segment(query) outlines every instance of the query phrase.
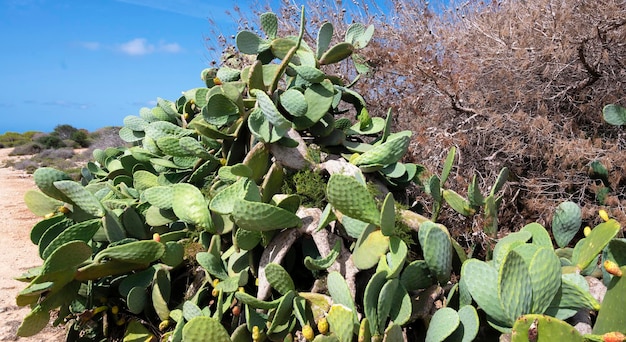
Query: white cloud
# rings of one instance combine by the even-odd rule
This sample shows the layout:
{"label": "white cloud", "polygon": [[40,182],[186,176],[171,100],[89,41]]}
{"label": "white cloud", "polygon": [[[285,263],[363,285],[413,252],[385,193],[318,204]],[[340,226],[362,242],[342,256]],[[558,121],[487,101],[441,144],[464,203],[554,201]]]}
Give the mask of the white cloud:
{"label": "white cloud", "polygon": [[159,45],[159,51],[165,52],[168,53],[177,53],[182,52],[182,47],[177,43],[170,43],[160,42]]}
{"label": "white cloud", "polygon": [[129,55],[134,56],[149,54],[154,52],[155,48],[153,44],[149,44],[145,38],[136,38],[125,43],[119,45],[119,51]]}

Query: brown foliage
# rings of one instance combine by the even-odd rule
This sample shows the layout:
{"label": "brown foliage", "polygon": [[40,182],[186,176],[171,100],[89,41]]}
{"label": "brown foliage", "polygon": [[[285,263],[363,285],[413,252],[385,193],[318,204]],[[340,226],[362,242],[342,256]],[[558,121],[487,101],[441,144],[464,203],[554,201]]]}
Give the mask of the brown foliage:
{"label": "brown foliage", "polygon": [[[516,230],[531,220],[547,224],[558,201],[571,200],[583,205],[584,219],[589,224],[597,223],[596,182],[588,177],[588,163],[598,159],[608,168],[612,194],[606,202],[610,213],[625,224],[624,209],[626,205],[626,141],[623,128],[610,126],[602,121],[601,110],[608,103],[626,104],[626,2],[622,0],[505,0],[488,3],[469,1],[441,13],[434,12],[429,2],[418,0],[393,0],[384,10],[370,0],[359,3],[317,0],[308,2],[307,9],[309,28],[307,38],[312,45],[320,22],[328,20],[334,24],[336,34],[341,38],[351,20],[376,26],[375,38],[362,53],[373,70],[354,87],[368,100],[373,115],[383,115],[392,107],[395,117],[395,130],[410,129],[415,133],[409,160],[425,165],[431,172],[439,172],[448,149],[457,145],[457,164],[446,186],[462,193],[473,175],[477,174],[485,191],[494,181],[500,169],[505,166],[511,169],[513,177],[506,189],[500,220],[506,230]],[[280,9],[282,29],[293,34],[298,28],[299,8],[293,7],[286,1]],[[441,217],[451,226],[471,226],[475,232],[477,223],[464,222],[449,211]],[[336,72],[350,79],[356,75],[345,63]],[[428,203],[431,199],[418,193],[418,201]],[[249,28],[253,20],[239,20]]]}

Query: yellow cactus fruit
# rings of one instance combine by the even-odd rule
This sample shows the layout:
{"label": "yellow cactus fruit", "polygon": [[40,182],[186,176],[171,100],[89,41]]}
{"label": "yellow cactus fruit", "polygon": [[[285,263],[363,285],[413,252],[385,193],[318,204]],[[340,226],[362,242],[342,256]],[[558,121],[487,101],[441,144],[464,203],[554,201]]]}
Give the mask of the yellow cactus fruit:
{"label": "yellow cactus fruit", "polygon": [[326,318],[322,318],[318,321],[317,325],[318,331],[322,334],[327,334],[329,330],[329,326],[327,321]]}
{"label": "yellow cactus fruit", "polygon": [[218,297],[219,294],[219,290],[215,288],[213,288],[212,292],[212,296],[214,297]]}
{"label": "yellow cactus fruit", "polygon": [[213,81],[215,85],[222,85],[222,81],[217,77],[216,77],[212,79],[214,80]]}
{"label": "yellow cactus fruit", "polygon": [[312,328],[309,324],[306,324],[302,329],[302,333],[304,338],[308,341],[312,341],[313,340],[315,336],[314,332]]}
{"label": "yellow cactus fruit", "polygon": [[605,342],[622,342],[626,340],[626,335],[623,334],[619,332],[610,332],[603,335],[602,336],[602,341]]}
{"label": "yellow cactus fruit", "polygon": [[154,233],[153,236],[153,240],[157,242],[160,242],[161,240],[160,234],[158,233]]}
{"label": "yellow cactus fruit", "polygon": [[255,342],[260,340],[260,330],[258,326],[253,326],[252,333],[252,338]]}
{"label": "yellow cactus fruit", "polygon": [[44,216],[44,219],[48,219],[54,216],[55,214],[56,213],[52,212],[47,214]]}
{"label": "yellow cactus fruit", "polygon": [[66,214],[70,212],[69,208],[68,208],[64,206],[60,206],[58,209],[59,212],[65,214]]}
{"label": "yellow cactus fruit", "polygon": [[240,292],[244,293],[245,291],[244,287],[239,287],[238,290],[238,292]]}
{"label": "yellow cactus fruit", "polygon": [[117,306],[113,306],[111,309],[111,313],[115,315],[117,315],[119,312],[119,307]]}
{"label": "yellow cactus fruit", "polygon": [[607,222],[609,219],[608,213],[604,210],[602,209],[600,210],[599,211],[599,215],[602,219],[603,221]]}
{"label": "yellow cactus fruit", "polygon": [[619,266],[614,262],[610,260],[605,260],[603,264],[603,265],[607,272],[613,275],[614,276],[620,277],[622,276],[622,272]]}
{"label": "yellow cactus fruit", "polygon": [[591,228],[588,226],[586,226],[583,231],[585,237],[589,236],[589,235],[591,232]]}
{"label": "yellow cactus fruit", "polygon": [[163,331],[168,328],[170,322],[167,319],[163,321],[159,324],[159,330],[162,331]]}
{"label": "yellow cactus fruit", "polygon": [[215,287],[219,284],[220,280],[216,278],[216,280],[215,278],[212,282],[212,286]]}

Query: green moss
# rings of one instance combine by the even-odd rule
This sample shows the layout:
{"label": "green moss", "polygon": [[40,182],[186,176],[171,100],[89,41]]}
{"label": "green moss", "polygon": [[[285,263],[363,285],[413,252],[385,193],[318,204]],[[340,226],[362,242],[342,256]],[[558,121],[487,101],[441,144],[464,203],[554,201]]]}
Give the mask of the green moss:
{"label": "green moss", "polygon": [[299,195],[303,206],[317,208],[322,208],[325,204],[325,195],[326,183],[323,177],[319,174],[309,170],[302,170],[286,177],[281,190],[285,194],[295,194]]}

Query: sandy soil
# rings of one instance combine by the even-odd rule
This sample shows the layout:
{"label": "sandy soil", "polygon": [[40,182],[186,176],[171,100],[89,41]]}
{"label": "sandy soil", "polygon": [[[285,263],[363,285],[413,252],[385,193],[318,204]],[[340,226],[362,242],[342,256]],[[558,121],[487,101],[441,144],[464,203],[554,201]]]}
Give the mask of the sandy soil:
{"label": "sandy soil", "polygon": [[42,260],[39,258],[36,245],[32,244],[29,237],[31,227],[40,220],[29,211],[23,201],[24,193],[29,189],[36,188],[31,175],[21,171],[5,166],[7,161],[16,158],[7,156],[12,149],[0,149],[0,341],[63,341],[65,337],[63,328],[57,328],[49,327],[36,336],[28,338],[17,338],[16,332],[24,316],[29,313],[29,308],[20,308],[15,303],[16,294],[27,284],[12,279],[28,269],[42,264]]}

